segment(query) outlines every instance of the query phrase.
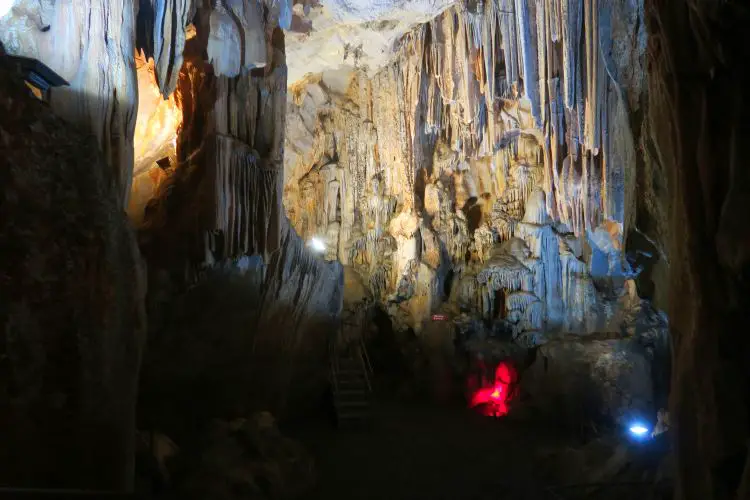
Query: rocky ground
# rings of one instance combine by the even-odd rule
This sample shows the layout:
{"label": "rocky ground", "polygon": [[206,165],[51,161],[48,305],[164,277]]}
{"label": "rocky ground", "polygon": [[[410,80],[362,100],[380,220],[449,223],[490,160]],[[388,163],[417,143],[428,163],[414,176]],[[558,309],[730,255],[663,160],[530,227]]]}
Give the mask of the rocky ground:
{"label": "rocky ground", "polygon": [[[624,439],[599,439],[584,443],[551,427],[509,416],[501,419],[486,418],[457,405],[436,405],[400,402],[380,404],[370,428],[358,430],[336,430],[322,423],[310,424],[294,429],[295,436],[308,445],[316,460],[319,482],[305,499],[517,499],[638,498],[666,498],[654,483],[663,465],[664,449],[653,442],[636,446]],[[583,487],[592,482],[594,487]]]}
{"label": "rocky ground", "polygon": [[671,487],[666,433],[650,441],[635,442],[623,436],[601,436],[585,441],[551,424],[527,418],[523,412],[513,412],[501,419],[484,417],[455,402],[439,404],[424,401],[380,400],[374,407],[372,420],[359,428],[338,429],[325,417],[285,423],[283,434],[270,414],[265,412],[230,421],[217,420],[181,447],[159,433],[140,433],[140,493],[152,493],[155,498],[220,499],[298,499],[302,500],[379,499],[623,499],[666,500]]}

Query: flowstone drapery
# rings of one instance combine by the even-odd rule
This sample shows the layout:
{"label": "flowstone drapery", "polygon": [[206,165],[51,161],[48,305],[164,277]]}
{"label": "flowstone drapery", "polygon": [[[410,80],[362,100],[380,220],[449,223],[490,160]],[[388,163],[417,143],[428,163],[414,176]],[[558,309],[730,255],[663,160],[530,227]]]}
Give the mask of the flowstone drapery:
{"label": "flowstone drapery", "polygon": [[[572,331],[619,330],[623,310],[638,300],[623,283],[631,277],[623,255],[623,242],[632,221],[625,219],[625,205],[631,202],[635,148],[628,117],[640,93],[641,23],[638,5],[587,0],[519,0],[455,6],[403,36],[392,61],[371,78],[365,72],[328,71],[294,83],[289,91],[284,203],[291,221],[304,237],[325,237],[334,257],[378,282],[376,295],[400,325],[418,329],[437,308],[469,307],[491,322],[501,316],[517,335],[527,331]],[[528,311],[517,304],[497,304],[521,289],[537,299]],[[515,239],[524,243],[529,254],[521,259],[504,254],[502,243]],[[323,206],[339,206],[341,216],[335,220],[320,212]],[[396,245],[391,253],[379,249],[388,234]],[[337,171],[335,184],[323,175],[332,163]],[[411,220],[415,230],[405,233],[399,220]],[[624,37],[625,42],[615,44],[612,37]],[[621,89],[627,79],[629,94]]]}

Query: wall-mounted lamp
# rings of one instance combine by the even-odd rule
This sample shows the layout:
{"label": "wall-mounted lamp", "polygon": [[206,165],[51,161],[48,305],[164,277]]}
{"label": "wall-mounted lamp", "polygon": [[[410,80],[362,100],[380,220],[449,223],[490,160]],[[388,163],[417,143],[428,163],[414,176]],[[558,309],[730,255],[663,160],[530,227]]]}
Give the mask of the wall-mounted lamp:
{"label": "wall-mounted lamp", "polygon": [[326,251],[326,246],[322,240],[316,237],[312,237],[308,242],[308,246],[314,251],[318,253],[322,253]]}

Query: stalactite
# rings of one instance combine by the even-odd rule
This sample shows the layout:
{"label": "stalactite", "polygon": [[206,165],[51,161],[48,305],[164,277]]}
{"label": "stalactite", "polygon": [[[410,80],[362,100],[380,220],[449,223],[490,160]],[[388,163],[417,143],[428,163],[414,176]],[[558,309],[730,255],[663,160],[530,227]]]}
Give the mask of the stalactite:
{"label": "stalactite", "polygon": [[187,36],[187,28],[192,21],[196,11],[196,2],[192,0],[154,0],[153,8],[155,16],[153,23],[153,55],[155,62],[155,71],[158,85],[163,96],[166,100],[176,88],[178,75],[183,62],[183,53]]}
{"label": "stalactite", "polygon": [[[606,128],[615,126],[611,114],[624,111],[616,106],[605,54],[611,42],[609,5],[598,0],[502,0],[455,7],[404,36],[393,63],[365,84],[363,76],[356,79],[356,105],[344,104],[345,111],[334,111],[336,125],[334,155],[344,170],[340,189],[355,217],[342,222],[339,233],[343,258],[355,259],[374,270],[388,259],[377,255],[381,236],[388,235],[390,221],[405,213],[429,217],[429,227],[445,246],[439,258],[458,267],[467,259],[486,263],[492,270],[466,295],[486,310],[495,301],[490,292],[505,281],[512,288],[530,291],[540,302],[536,309],[519,311],[517,328],[541,328],[540,316],[552,325],[582,325],[581,316],[563,320],[563,306],[589,308],[596,300],[583,281],[565,276],[578,262],[565,263],[559,249],[568,231],[580,238],[609,218],[619,222],[623,213],[611,208],[627,166],[618,156]],[[529,242],[534,257],[524,263],[526,271],[501,271],[495,255],[498,244],[519,237]],[[394,264],[399,278],[406,265],[405,241],[400,241]],[[376,172],[382,173],[382,191],[376,193],[361,189]],[[421,257],[431,270],[443,265],[433,250],[423,249]],[[471,224],[451,216],[474,209]],[[454,190],[444,196],[441,182]],[[370,85],[366,98],[360,88]],[[371,140],[362,123],[373,131]]]}
{"label": "stalactite", "polygon": [[257,253],[268,255],[277,248],[278,242],[274,241],[274,230],[278,225],[279,212],[278,207],[279,199],[275,196],[278,179],[278,171],[274,168],[269,168],[267,162],[258,158],[246,145],[227,137],[217,136],[215,150],[216,177],[214,182],[215,208],[215,220],[213,229],[219,230],[224,234],[223,253],[220,258],[232,258],[242,255]]}
{"label": "stalactite", "polygon": [[531,104],[532,114],[536,122],[536,126],[541,128],[542,124],[540,99],[538,91],[538,82],[539,76],[536,58],[537,52],[537,42],[535,33],[532,29],[532,22],[530,18],[531,13],[529,5],[529,0],[515,0],[515,8],[518,30],[520,39],[521,57],[523,69],[524,92]]}
{"label": "stalactite", "polygon": [[501,39],[503,46],[503,55],[505,60],[506,76],[509,87],[519,82],[522,75],[519,70],[518,56],[519,52],[516,26],[515,5],[514,0],[500,0],[500,13]]}

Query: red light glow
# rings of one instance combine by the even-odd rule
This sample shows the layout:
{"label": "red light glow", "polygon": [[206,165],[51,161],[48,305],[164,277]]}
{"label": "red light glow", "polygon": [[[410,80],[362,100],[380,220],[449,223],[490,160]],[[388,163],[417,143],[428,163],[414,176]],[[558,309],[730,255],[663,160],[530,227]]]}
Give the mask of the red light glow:
{"label": "red light glow", "polygon": [[480,388],[471,388],[472,385],[476,386],[477,384],[470,384],[471,396],[469,405],[472,409],[478,407],[484,415],[498,417],[508,414],[508,404],[514,395],[514,385],[516,381],[516,372],[512,365],[502,361],[497,367],[494,374],[494,380],[488,380],[484,377],[481,377],[482,381]]}

